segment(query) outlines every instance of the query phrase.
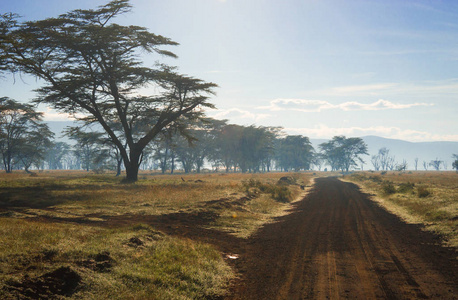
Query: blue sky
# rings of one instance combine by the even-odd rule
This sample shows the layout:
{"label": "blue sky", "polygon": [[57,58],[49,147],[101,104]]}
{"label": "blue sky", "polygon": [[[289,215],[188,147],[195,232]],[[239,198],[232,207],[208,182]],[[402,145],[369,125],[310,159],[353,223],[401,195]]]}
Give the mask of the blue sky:
{"label": "blue sky", "polygon": [[[329,138],[335,135],[358,136],[372,135],[416,141],[458,141],[458,1],[382,1],[248,0],[132,0],[133,11],[117,19],[118,23],[146,26],[152,32],[166,36],[180,43],[180,46],[171,48],[180,58],[163,61],[178,66],[181,72],[218,84],[217,96],[213,100],[218,109],[207,113],[211,116],[227,119],[231,122],[244,125],[283,126],[288,134],[300,134],[314,138]],[[26,19],[39,19],[54,16],[77,8],[94,8],[107,2],[96,0],[62,1],[50,0],[0,0],[1,12],[17,12]],[[27,92],[37,84],[34,79],[17,80],[14,85],[10,77],[0,81],[3,95],[20,100],[33,98],[33,93]],[[145,57],[145,64],[152,65],[162,57]],[[47,119],[57,119],[56,113],[47,111]]]}

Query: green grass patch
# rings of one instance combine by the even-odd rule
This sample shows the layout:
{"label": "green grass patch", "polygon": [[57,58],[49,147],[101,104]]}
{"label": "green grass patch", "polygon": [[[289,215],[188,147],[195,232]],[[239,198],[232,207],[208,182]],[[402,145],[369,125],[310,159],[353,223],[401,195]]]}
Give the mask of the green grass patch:
{"label": "green grass patch", "polygon": [[0,264],[1,268],[0,279],[1,288],[0,295],[3,299],[21,297],[22,293],[8,288],[14,283],[18,284],[26,282],[27,278],[38,278],[42,275],[65,266],[70,268],[82,278],[80,285],[71,296],[75,298],[93,299],[96,295],[98,299],[196,299],[209,298],[223,295],[228,281],[233,275],[232,271],[224,262],[219,252],[211,246],[189,240],[169,237],[146,225],[138,225],[130,227],[113,229],[95,228],[81,225],[44,223],[26,220],[12,220],[0,219],[0,230],[3,242],[0,249]]}

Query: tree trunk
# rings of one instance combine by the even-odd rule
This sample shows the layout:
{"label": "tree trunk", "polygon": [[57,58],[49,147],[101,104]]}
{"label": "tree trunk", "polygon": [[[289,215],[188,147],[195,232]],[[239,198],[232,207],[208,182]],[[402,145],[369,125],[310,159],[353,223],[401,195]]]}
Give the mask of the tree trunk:
{"label": "tree trunk", "polygon": [[126,176],[125,181],[129,183],[137,182],[138,178],[138,174],[140,165],[140,159],[142,151],[136,151],[132,149],[130,153],[130,157],[129,161],[125,160],[124,159],[124,163],[126,171]]}
{"label": "tree trunk", "polygon": [[120,160],[117,160],[117,171],[116,176],[120,176],[121,172],[121,166],[123,161],[122,157]]}
{"label": "tree trunk", "polygon": [[174,172],[175,166],[175,157],[173,153],[170,155],[172,156],[171,161],[171,174],[175,173]]}

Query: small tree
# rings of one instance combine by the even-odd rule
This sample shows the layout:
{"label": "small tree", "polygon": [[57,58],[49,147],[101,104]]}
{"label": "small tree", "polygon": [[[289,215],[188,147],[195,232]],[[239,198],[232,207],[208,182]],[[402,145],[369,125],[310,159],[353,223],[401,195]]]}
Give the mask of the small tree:
{"label": "small tree", "polygon": [[452,157],[454,160],[452,164],[452,166],[456,171],[458,174],[458,154],[453,154]]}
{"label": "small tree", "polygon": [[36,112],[32,106],[28,104],[23,104],[6,97],[0,98],[0,153],[2,157],[4,168],[7,173],[11,173],[15,164],[21,163],[27,172],[32,163],[36,163],[44,158],[44,149],[50,141],[53,136],[47,125],[41,122],[42,113]]}
{"label": "small tree", "polygon": [[408,165],[406,160],[404,159],[402,163],[396,165],[396,170],[399,171],[405,171],[407,169]]}
{"label": "small tree", "polygon": [[95,169],[102,164],[104,160],[103,157],[105,158],[108,156],[106,150],[102,147],[103,143],[103,134],[99,132],[87,132],[83,131],[78,127],[69,127],[66,131],[66,135],[77,143],[74,146],[74,154],[79,160],[83,169],[87,171]]}
{"label": "small tree", "polygon": [[21,163],[27,173],[32,173],[28,170],[34,165],[38,169],[42,164],[45,160],[46,154],[52,143],[51,139],[54,135],[49,129],[46,124],[37,124],[33,131],[32,129],[26,137],[22,139],[17,157]]}
{"label": "small tree", "polygon": [[435,159],[437,160],[433,160],[428,164],[431,166],[437,171],[439,171],[441,166],[443,163],[443,161],[442,161],[437,158]]}
{"label": "small tree", "polygon": [[70,145],[64,142],[57,142],[51,144],[47,151],[47,154],[45,159],[48,164],[48,168],[51,169],[64,169],[64,160],[66,156],[70,151]]}
{"label": "small tree", "polygon": [[[279,139],[279,147],[277,150],[278,165],[285,171],[292,170],[296,171],[303,170],[310,170],[311,165],[314,161],[314,150],[310,142],[308,137],[297,135],[290,136],[286,136],[285,138]],[[316,159],[315,163],[321,165],[321,161]]]}
{"label": "small tree", "polygon": [[331,166],[333,170],[339,169],[343,172],[349,172],[350,168],[358,166],[358,162],[362,163],[364,162],[360,155],[368,155],[367,146],[364,141],[360,138],[347,138],[344,136],[335,136],[331,141],[324,143],[320,144],[320,148],[323,156],[328,162]]}
{"label": "small tree", "polygon": [[371,163],[373,164],[375,171],[379,171],[380,167],[380,156],[378,155],[373,155],[371,158]]}

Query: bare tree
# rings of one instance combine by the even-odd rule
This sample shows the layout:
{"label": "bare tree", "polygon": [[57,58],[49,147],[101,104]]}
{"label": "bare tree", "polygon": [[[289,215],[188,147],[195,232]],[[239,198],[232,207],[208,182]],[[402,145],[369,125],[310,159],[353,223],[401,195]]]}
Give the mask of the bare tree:
{"label": "bare tree", "polygon": [[384,170],[394,170],[396,166],[395,160],[395,156],[388,156],[387,158],[386,165],[386,169]]}
{"label": "bare tree", "polygon": [[380,168],[380,156],[378,155],[373,155],[371,158],[371,163],[373,164],[375,171],[378,171]]}
{"label": "bare tree", "polygon": [[406,160],[404,159],[402,163],[396,165],[396,170],[399,171],[405,171],[407,169],[408,165]]}
{"label": "bare tree", "polygon": [[417,172],[418,162],[419,160],[417,156],[414,161],[415,169]]}

